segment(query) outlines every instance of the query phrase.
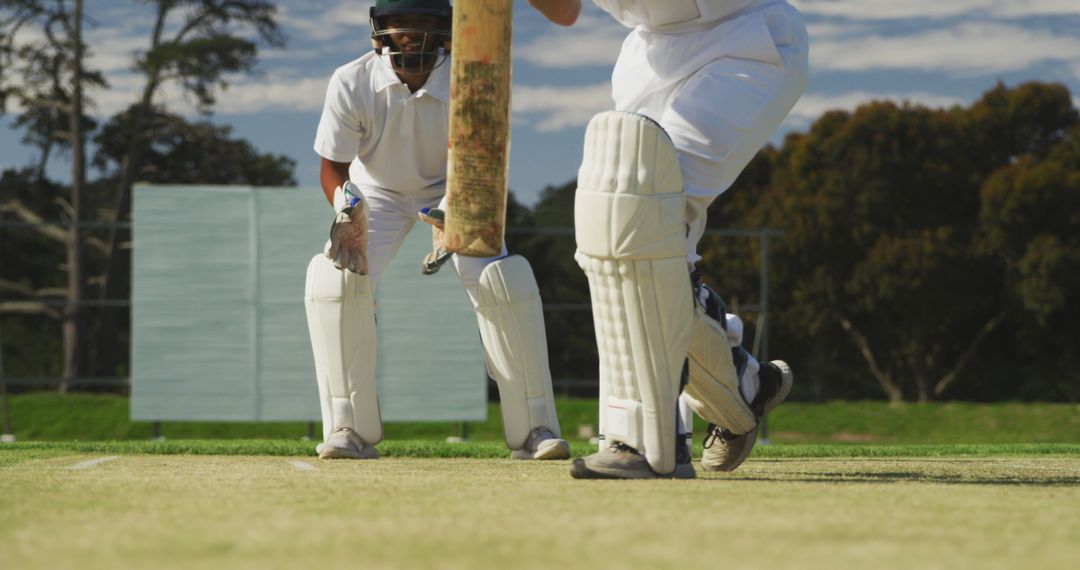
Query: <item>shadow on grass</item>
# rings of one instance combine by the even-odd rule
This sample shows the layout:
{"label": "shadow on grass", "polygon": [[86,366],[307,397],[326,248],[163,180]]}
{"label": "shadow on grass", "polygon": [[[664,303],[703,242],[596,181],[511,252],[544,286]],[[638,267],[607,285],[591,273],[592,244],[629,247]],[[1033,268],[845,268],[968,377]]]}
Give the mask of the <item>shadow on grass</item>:
{"label": "shadow on grass", "polygon": [[908,472],[885,472],[859,473],[815,472],[813,473],[794,473],[790,476],[733,476],[711,479],[715,481],[732,481],[794,483],[858,484],[926,483],[931,484],[966,485],[1059,487],[1080,485],[1080,476],[1042,476],[994,474],[935,474]]}

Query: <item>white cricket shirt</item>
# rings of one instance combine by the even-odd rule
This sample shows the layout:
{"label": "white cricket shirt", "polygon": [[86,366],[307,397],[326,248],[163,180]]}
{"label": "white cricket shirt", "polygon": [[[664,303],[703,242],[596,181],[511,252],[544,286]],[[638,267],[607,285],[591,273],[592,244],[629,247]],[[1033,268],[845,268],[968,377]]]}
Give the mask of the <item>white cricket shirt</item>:
{"label": "white cricket shirt", "polygon": [[335,70],[328,87],[313,150],[322,157],[335,162],[352,162],[350,176],[354,183],[409,194],[429,187],[446,185],[449,108],[450,62],[446,61],[432,72],[424,86],[413,94],[382,58],[374,52],[369,53]]}
{"label": "white cricket shirt", "polygon": [[594,0],[595,4],[609,13],[618,21],[627,27],[634,28],[641,26],[651,31],[664,32],[681,31],[713,22],[733,15],[759,0]]}

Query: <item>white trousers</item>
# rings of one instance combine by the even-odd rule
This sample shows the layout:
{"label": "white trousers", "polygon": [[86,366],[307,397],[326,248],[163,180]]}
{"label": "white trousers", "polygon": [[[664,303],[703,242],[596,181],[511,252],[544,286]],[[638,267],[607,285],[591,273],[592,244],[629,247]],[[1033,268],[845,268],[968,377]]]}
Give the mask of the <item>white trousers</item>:
{"label": "white trousers", "polygon": [[705,228],[705,212],[712,200],[729,188],[742,170],[771,137],[805,90],[808,64],[808,38],[800,13],[784,2],[766,2],[710,28],[675,34],[655,34],[638,27],[627,37],[612,76],[615,109],[646,115],[659,123],[671,137],[679,155],[679,162],[688,198],[688,259],[692,265],[700,259],[696,248]]}
{"label": "white trousers", "polygon": [[[755,154],[763,147],[805,91],[808,66],[808,36],[800,13],[785,2],[765,2],[711,27],[674,34],[656,34],[639,27],[626,38],[612,77],[615,109],[643,114],[658,122],[670,136],[676,148],[687,197],[686,210],[688,231],[687,248],[688,263],[691,270],[701,258],[696,249],[705,229],[708,205],[733,183]],[[758,363],[753,357],[739,385],[745,399],[751,402],[759,390]],[[691,412],[684,400],[680,406],[680,432],[689,431]],[[727,314],[728,328],[742,330],[738,316]]]}
{"label": "white trousers", "polygon": [[[421,209],[440,207],[444,198],[445,188],[430,188],[418,193],[407,195],[368,186],[359,186],[367,205],[368,225],[368,273],[373,289],[378,286],[381,275],[393,260],[409,232],[419,220],[417,214]],[[474,308],[477,306],[479,278],[485,267],[491,262],[506,256],[505,243],[501,255],[483,258],[453,255],[453,264]],[[423,259],[416,259],[418,269]]]}

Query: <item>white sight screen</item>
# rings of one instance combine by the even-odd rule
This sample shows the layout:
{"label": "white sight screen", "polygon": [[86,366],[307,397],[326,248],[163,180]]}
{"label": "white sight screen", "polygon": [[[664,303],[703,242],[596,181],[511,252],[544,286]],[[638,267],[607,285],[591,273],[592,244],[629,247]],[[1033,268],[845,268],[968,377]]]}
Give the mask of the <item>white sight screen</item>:
{"label": "white sight screen", "polygon": [[[322,251],[333,213],[318,189],[140,185],[135,188],[132,312],[132,420],[241,421],[318,421],[320,416],[313,360],[304,311],[305,270],[312,255]],[[377,367],[381,407],[384,421],[481,421],[486,419],[486,387],[482,350],[475,317],[451,263],[435,276],[421,276],[421,261],[432,245],[430,227],[418,222],[383,276],[376,296],[379,333]]]}

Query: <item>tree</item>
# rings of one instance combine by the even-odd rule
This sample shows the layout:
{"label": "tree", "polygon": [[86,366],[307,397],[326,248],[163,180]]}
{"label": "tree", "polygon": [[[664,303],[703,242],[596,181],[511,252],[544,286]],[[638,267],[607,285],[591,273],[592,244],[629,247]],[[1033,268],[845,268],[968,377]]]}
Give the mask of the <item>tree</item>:
{"label": "tree", "polygon": [[[186,184],[233,184],[263,186],[291,186],[297,184],[293,176],[295,161],[283,155],[261,154],[249,141],[232,137],[232,128],[205,121],[193,122],[155,107],[145,120],[151,133],[144,144],[142,167],[136,176],[138,180],[151,183]],[[130,146],[134,108],[113,117],[101,127],[94,138],[97,149],[93,165],[102,171],[115,173],[122,171],[125,155]]]}
{"label": "tree", "polygon": [[1041,157],[1028,155],[997,171],[982,187],[980,217],[988,249],[1003,260],[1010,304],[1015,314],[1018,359],[1030,363],[1030,369],[1044,380],[1036,383],[1038,395],[1060,393],[1072,398],[1080,397],[1080,383],[1075,382],[1075,371],[1080,364],[1075,348],[1080,337],[1080,274],[1075,269],[1080,266],[1080,126],[1075,126]]}
{"label": "tree", "polygon": [[[0,27],[0,58],[3,68],[21,72],[22,82],[16,85],[7,84],[0,90],[4,104],[9,97],[15,99],[24,109],[15,124],[26,129],[25,141],[38,147],[40,154],[37,171],[38,190],[44,190],[44,172],[54,146],[59,144],[70,150],[72,158],[72,183],[68,200],[55,199],[67,218],[67,232],[58,232],[53,228],[41,227],[44,234],[63,242],[66,250],[66,303],[59,316],[63,324],[64,350],[63,382],[59,391],[64,392],[73,378],[84,374],[87,365],[86,348],[86,325],[82,307],[85,286],[83,244],[80,228],[86,182],[85,154],[86,146],[85,127],[90,121],[85,115],[84,89],[103,86],[104,82],[100,74],[84,70],[85,48],[82,35],[83,1],[77,0],[71,5],[62,0],[18,0],[5,5]],[[0,209],[27,221],[38,217],[21,202],[10,200],[0,205]],[[16,36],[23,26],[37,24],[43,33],[44,40],[16,44]]]}
{"label": "tree", "polygon": [[[127,137],[128,145],[122,155],[115,199],[114,226],[108,239],[106,268],[102,298],[107,300],[121,298],[130,280],[130,253],[124,246],[129,240],[128,232],[119,225],[130,218],[131,190],[145,164],[145,148],[153,133],[155,111],[154,99],[163,85],[173,81],[195,97],[201,109],[208,110],[214,104],[217,91],[227,86],[228,77],[233,74],[250,72],[255,66],[259,42],[274,46],[284,45],[284,37],[276,22],[276,8],[272,3],[259,0],[150,0],[156,11],[148,48],[137,58],[136,69],[141,72],[145,80],[140,97],[130,112]],[[103,343],[96,369],[98,375],[115,375],[119,358],[117,334],[118,311],[106,311],[99,337]]]}
{"label": "tree", "polygon": [[[286,157],[259,153],[249,142],[232,137],[231,129],[204,121],[190,122],[152,104],[157,88],[168,82],[180,82],[208,110],[229,74],[253,69],[258,41],[281,46],[282,38],[273,20],[274,8],[270,3],[246,1],[153,1],[157,18],[150,49],[136,61],[149,79],[140,99],[132,108],[108,121],[102,129],[84,113],[86,90],[106,87],[100,74],[83,69],[82,0],[16,0],[0,4],[0,102],[18,109],[16,125],[24,130],[24,141],[38,149],[34,167],[0,173],[4,199],[0,203],[0,214],[39,224],[34,237],[21,232],[0,242],[3,271],[0,291],[29,300],[4,304],[0,312],[45,314],[64,323],[67,380],[85,373],[91,348],[98,348],[97,375],[111,376],[120,372],[114,361],[124,340],[114,311],[107,312],[98,329],[105,334],[87,335],[87,321],[97,315],[82,310],[87,283],[100,288],[100,296],[113,300],[117,295],[106,292],[109,283],[125,285],[129,274],[125,263],[118,279],[103,268],[122,254],[123,233],[115,226],[127,216],[110,216],[114,224],[108,244],[78,226],[88,212],[97,211],[86,204],[87,198],[100,202],[129,200],[118,187],[129,193],[132,179],[161,182],[278,185],[294,185],[293,162]],[[62,199],[65,188],[46,178],[46,164],[59,152],[70,153],[73,170],[69,200]],[[97,153],[93,160],[105,177],[87,182],[85,139],[96,130]],[[54,251],[40,244],[51,242],[67,246],[67,262],[59,265],[66,279],[56,279]],[[46,339],[24,340],[19,345],[46,346]],[[33,374],[51,376],[57,371],[29,367]],[[40,330],[15,323],[30,335],[41,335]],[[57,303],[60,294],[66,295],[66,306]],[[62,228],[48,222],[62,217]],[[165,29],[176,31],[166,40]],[[43,33],[23,34],[33,29]]]}
{"label": "tree", "polygon": [[[1015,238],[991,239],[984,202],[994,194],[981,185],[1001,168],[1023,169],[1030,159],[1056,149],[1077,120],[1068,92],[1059,86],[1034,83],[1007,90],[1000,85],[968,109],[939,110],[881,102],[864,105],[853,113],[831,112],[819,119],[807,133],[789,137],[774,164],[771,190],[746,216],[787,231],[787,237],[774,251],[777,304],[786,309],[773,323],[787,341],[800,346],[804,359],[816,352],[834,354],[839,343],[850,347],[842,363],[869,371],[890,400],[942,398],[956,386],[995,331],[1017,318],[1008,300],[1016,294],[1002,269],[1010,264],[1020,268],[1025,258],[1018,253],[1011,261],[986,243],[1014,243]],[[1068,283],[1048,274],[1068,263],[1070,247],[1054,250],[1051,238],[1034,238],[1044,256],[1026,259],[1030,275],[1043,275],[1041,283]],[[1028,226],[1047,227],[1032,210],[1020,216]],[[1074,230],[1060,224],[1049,232],[1058,239]],[[1038,287],[1040,293],[1053,298],[1054,287]],[[1048,186],[1058,187],[1064,174],[1060,172]],[[1030,196],[1031,185],[1019,195]]]}

